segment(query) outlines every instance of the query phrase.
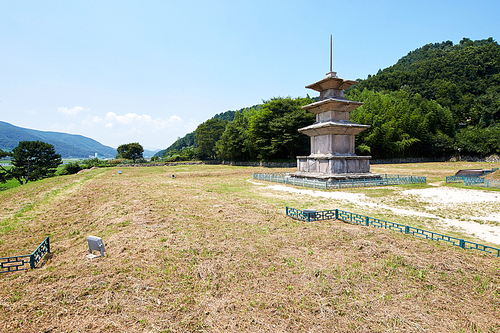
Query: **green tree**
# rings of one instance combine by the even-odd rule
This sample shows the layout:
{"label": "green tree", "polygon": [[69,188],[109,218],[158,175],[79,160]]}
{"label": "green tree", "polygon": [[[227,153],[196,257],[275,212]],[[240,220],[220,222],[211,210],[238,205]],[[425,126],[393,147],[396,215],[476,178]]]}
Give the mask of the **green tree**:
{"label": "green tree", "polygon": [[12,177],[18,180],[21,184],[25,184],[29,181],[35,181],[47,177],[54,176],[56,169],[62,162],[61,155],[56,153],[53,145],[51,144],[40,141],[22,141],[12,150],[12,163],[13,167],[10,170]]}
{"label": "green tree", "polygon": [[308,154],[309,146],[309,138],[305,135],[297,131],[297,129],[313,124],[316,116],[300,107],[313,102],[309,97],[292,99],[291,97],[283,98],[278,96],[264,103],[262,109],[253,114],[249,121],[248,132],[258,152],[258,157],[265,160],[276,159],[287,159],[295,157],[295,153],[304,154]]}
{"label": "green tree", "polygon": [[201,159],[206,158],[215,159],[217,154],[217,149],[216,144],[219,140],[225,130],[228,121],[212,118],[201,124],[197,128],[195,132],[196,134],[196,142],[198,146],[198,154]]}
{"label": "green tree", "polygon": [[[11,174],[10,174],[9,170],[5,169],[4,167],[0,165],[0,183],[4,183],[8,180],[12,178]],[[0,159],[10,156],[11,156],[11,153],[4,151],[0,149]]]}
{"label": "green tree", "polygon": [[132,160],[134,164],[137,160],[143,159],[143,154],[144,150],[142,146],[138,143],[127,143],[129,144],[124,144],[120,145],[117,149],[117,153],[116,158],[121,158],[129,160]]}
{"label": "green tree", "polygon": [[469,154],[483,156],[494,154],[500,154],[500,124],[483,128],[469,127],[462,130],[457,134],[456,143],[457,148],[461,148],[464,154]]}
{"label": "green tree", "polygon": [[225,130],[217,144],[218,154],[222,159],[235,161],[240,160],[250,160],[255,158],[255,147],[252,142],[248,133],[248,118],[252,111],[246,111],[243,113],[237,113],[233,121],[227,124]]}
{"label": "green tree", "polygon": [[381,93],[364,89],[364,91],[352,90],[347,95],[348,99],[364,102],[364,105],[351,112],[350,118],[353,122],[371,125],[369,129],[362,132],[356,136],[357,151],[363,154],[370,153],[375,158],[409,157],[416,156],[441,156],[453,152],[453,137],[455,136],[454,121],[451,111],[432,100],[427,100],[418,94],[413,94],[404,89],[394,92]]}
{"label": "green tree", "polygon": [[79,163],[77,162],[69,162],[63,166],[63,168],[59,174],[60,175],[66,175],[75,174],[82,170],[82,169]]}
{"label": "green tree", "polygon": [[179,138],[171,145],[166,149],[158,152],[154,155],[161,158],[169,156],[171,151],[175,151],[173,150],[179,151],[185,148],[192,147],[198,148],[197,147],[195,141],[195,132],[193,132],[186,134],[183,138]]}

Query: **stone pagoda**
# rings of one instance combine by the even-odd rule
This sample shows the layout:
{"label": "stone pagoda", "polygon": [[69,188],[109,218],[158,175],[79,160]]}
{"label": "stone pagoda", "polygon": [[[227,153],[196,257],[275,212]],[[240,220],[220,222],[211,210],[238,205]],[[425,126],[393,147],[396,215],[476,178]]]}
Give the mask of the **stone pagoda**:
{"label": "stone pagoda", "polygon": [[344,90],[359,82],[340,78],[331,69],[324,79],[305,87],[320,92],[319,101],[301,107],[316,115],[316,123],[298,130],[309,136],[311,144],[311,154],[307,156],[297,156],[298,171],[289,176],[327,180],[357,179],[364,178],[377,178],[381,176],[370,173],[370,162],[371,156],[356,156],[355,151],[355,135],[367,129],[371,126],[358,124],[349,121],[349,113],[364,103],[349,100],[344,97]]}

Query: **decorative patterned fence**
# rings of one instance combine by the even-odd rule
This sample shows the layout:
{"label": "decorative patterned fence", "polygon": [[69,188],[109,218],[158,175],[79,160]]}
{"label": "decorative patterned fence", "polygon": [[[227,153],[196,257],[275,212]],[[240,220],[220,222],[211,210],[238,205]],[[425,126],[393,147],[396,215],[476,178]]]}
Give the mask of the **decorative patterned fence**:
{"label": "decorative patterned fence", "polygon": [[300,210],[286,206],[286,215],[296,219],[309,222],[325,220],[331,220],[335,219],[354,224],[384,228],[408,234],[425,239],[429,239],[439,241],[445,241],[464,249],[472,249],[487,252],[500,257],[500,249],[489,246],[476,243],[457,238],[410,226],[362,215],[336,209],[335,210],[317,211]]}
{"label": "decorative patterned fence", "polygon": [[345,188],[364,187],[382,186],[397,185],[409,184],[426,183],[426,177],[412,176],[390,175],[386,175],[382,178],[366,179],[356,179],[346,180],[327,182],[327,189]]}
{"label": "decorative patterned fence", "polygon": [[466,177],[468,178],[464,178],[464,182],[466,186],[476,185],[480,184],[484,184],[485,180],[483,177]]}
{"label": "decorative patterned fence", "polygon": [[254,173],[253,178],[255,179],[268,181],[287,184],[302,186],[321,189],[332,189],[345,188],[364,187],[383,186],[394,185],[409,184],[426,183],[426,177],[393,175],[385,175],[381,178],[365,179],[355,179],[336,181],[324,181],[302,178],[290,177],[283,173]]}
{"label": "decorative patterned fence", "polygon": [[447,176],[446,179],[446,183],[463,183],[467,186],[478,186],[490,188],[490,187],[499,188],[500,188],[500,181],[498,180],[490,180],[486,179],[483,177],[476,177],[456,176]]}
{"label": "decorative patterned fence", "polygon": [[50,241],[48,236],[31,255],[23,255],[10,257],[6,257],[0,258],[0,273],[14,272],[28,269],[27,264],[33,270],[41,260],[45,254],[50,253]]}
{"label": "decorative patterned fence", "polygon": [[285,173],[271,173],[267,174],[263,173],[261,174],[257,173],[253,173],[253,178],[255,179],[287,184],[316,188],[323,189],[327,189],[327,181],[312,180],[304,178],[287,177]]}
{"label": "decorative patterned fence", "polygon": [[447,176],[446,179],[446,183],[465,183],[465,180],[463,180],[467,177],[463,176]]}
{"label": "decorative patterned fence", "polygon": [[500,188],[500,180],[486,180],[486,182],[482,185],[481,186],[491,187]]}

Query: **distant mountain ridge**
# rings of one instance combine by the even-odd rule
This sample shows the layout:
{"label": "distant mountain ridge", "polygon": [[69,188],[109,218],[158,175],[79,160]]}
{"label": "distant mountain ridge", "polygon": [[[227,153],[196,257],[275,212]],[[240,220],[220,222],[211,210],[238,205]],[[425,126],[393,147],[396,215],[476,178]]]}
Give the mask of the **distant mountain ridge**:
{"label": "distant mountain ridge", "polygon": [[41,131],[19,127],[13,125],[6,122],[0,121],[0,149],[7,150],[11,150],[17,146],[20,141],[42,141],[54,145],[56,152],[64,158],[88,158],[96,153],[100,156],[108,158],[113,158],[117,154],[116,149],[102,144],[95,140],[81,135],[77,135],[58,132]]}

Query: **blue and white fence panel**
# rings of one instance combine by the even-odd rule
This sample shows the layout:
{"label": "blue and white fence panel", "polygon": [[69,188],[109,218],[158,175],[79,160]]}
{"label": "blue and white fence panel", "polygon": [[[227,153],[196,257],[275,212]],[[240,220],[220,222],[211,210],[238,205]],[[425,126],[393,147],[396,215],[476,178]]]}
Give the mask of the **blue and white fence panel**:
{"label": "blue and white fence panel", "polygon": [[500,180],[486,180],[486,182],[482,185],[480,186],[484,186],[490,188],[488,187],[500,188]]}
{"label": "blue and white fence panel", "polygon": [[486,179],[483,177],[475,177],[453,176],[447,176],[446,179],[446,183],[463,183],[467,186],[477,186],[489,188],[500,188],[500,180],[494,180]]}
{"label": "blue and white fence panel", "polygon": [[300,210],[286,206],[286,215],[296,219],[309,222],[325,220],[332,220],[336,219],[341,221],[366,226],[370,226],[388,229],[426,239],[449,242],[453,245],[466,249],[472,249],[490,253],[500,258],[500,249],[493,247],[442,234],[397,223],[383,220],[367,216],[336,209],[334,210],[320,211]]}
{"label": "blue and white fence panel", "polygon": [[290,177],[283,173],[276,173],[264,174],[254,173],[253,178],[255,179],[298,186],[302,186],[320,189],[335,189],[344,188],[367,187],[379,186],[398,185],[409,184],[426,183],[426,176],[411,176],[389,175],[380,178],[362,179],[355,179],[335,181],[323,181],[304,178]]}

